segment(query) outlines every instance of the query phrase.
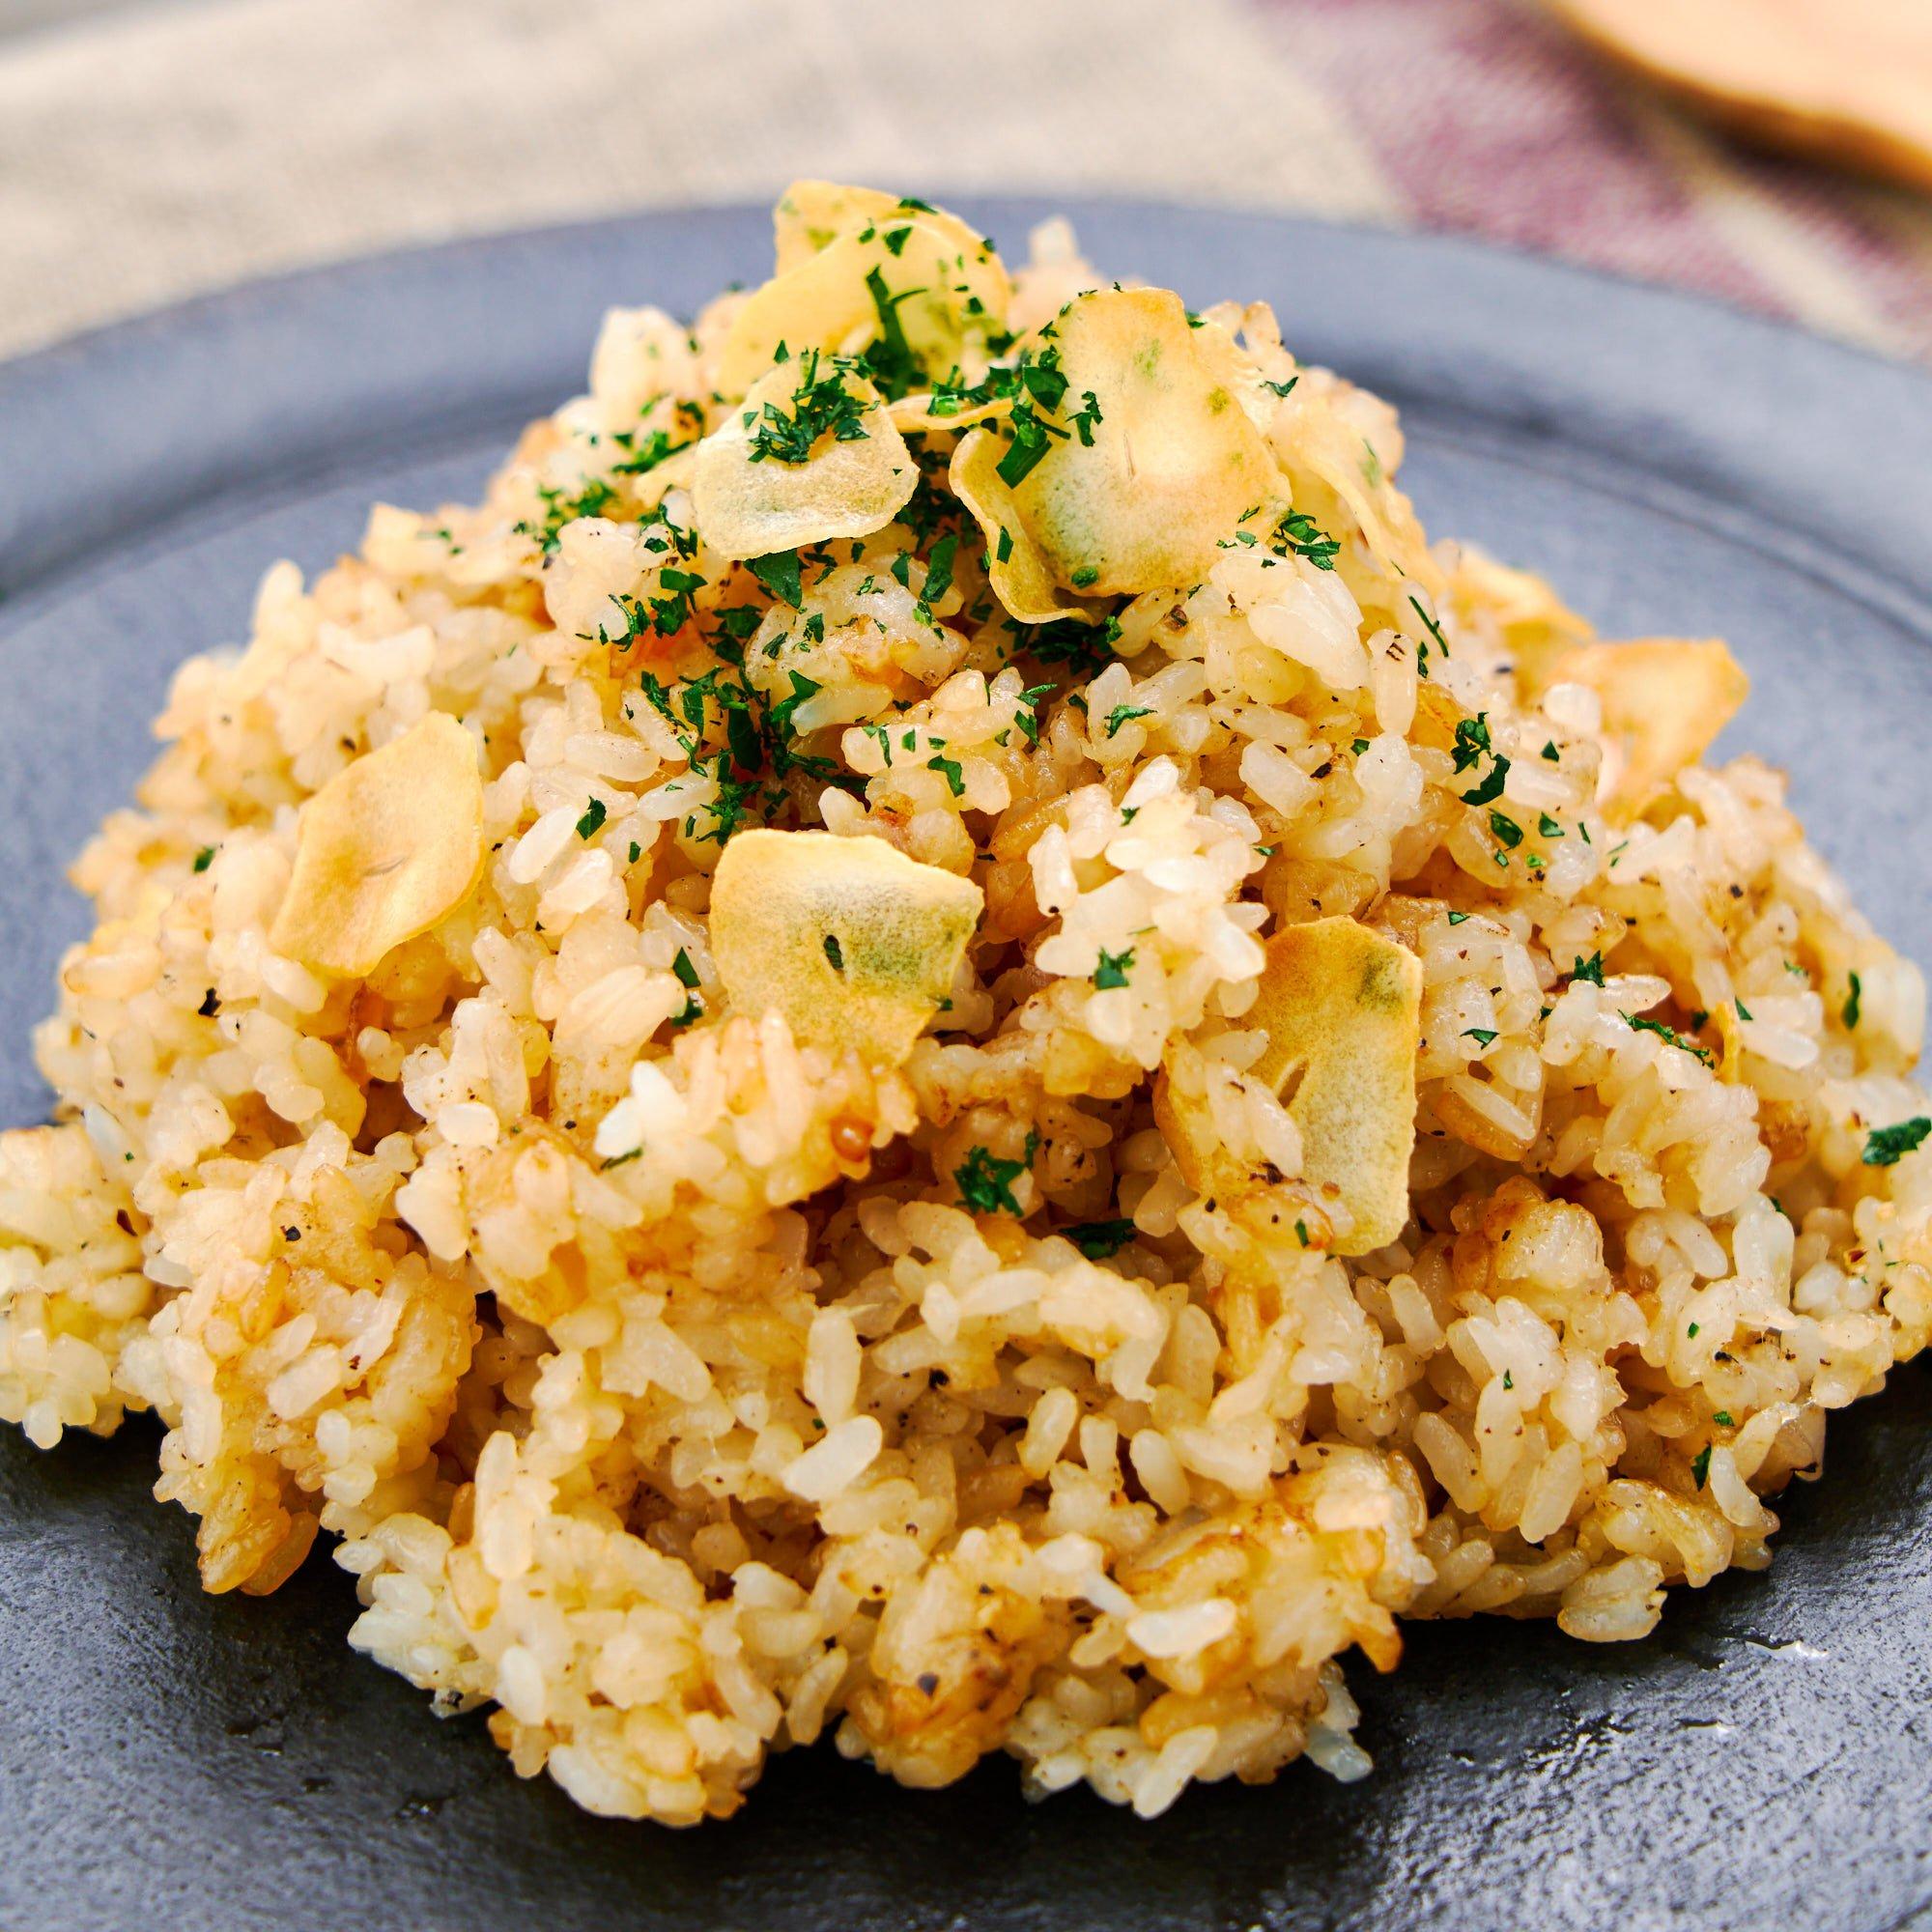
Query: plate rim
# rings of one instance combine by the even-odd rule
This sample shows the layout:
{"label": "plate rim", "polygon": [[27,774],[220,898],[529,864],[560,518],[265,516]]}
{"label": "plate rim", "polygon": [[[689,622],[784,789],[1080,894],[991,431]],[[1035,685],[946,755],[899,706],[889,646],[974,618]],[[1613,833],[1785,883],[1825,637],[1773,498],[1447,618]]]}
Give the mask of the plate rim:
{"label": "plate rim", "polygon": [[[1420,362],[1442,385],[1424,408],[1532,422],[1630,464],[1633,442],[1659,441],[1653,474],[1822,538],[1826,552],[1877,571],[1899,592],[1911,627],[1932,638],[1932,517],[1914,515],[1912,486],[1932,473],[1932,371],[1717,297],[1467,234],[1331,220],[1298,212],[1128,196],[965,193],[949,197],[967,213],[1004,229],[1065,213],[1080,231],[1150,237],[1155,255],[1192,229],[1286,243],[1285,253],[1378,281],[1415,266],[1462,291],[1464,312],[1439,312],[1403,339],[1405,364]],[[12,614],[62,568],[101,539],[140,544],[227,497],[276,490],[356,454],[365,438],[328,435],[321,412],[295,412],[289,444],[237,470],[233,435],[203,481],[168,489],[161,456],[220,431],[166,397],[157,408],[170,436],[133,453],[128,487],[100,498],[97,468],[83,496],[58,470],[63,425],[89,426],[92,398],[155,400],[155,364],[210,383],[234,355],[273,355],[279,338],[313,329],[318,309],[349,327],[355,351],[391,357],[356,372],[347,394],[384,433],[456,437],[562,399],[530,379],[468,392],[462,356],[444,368],[459,380],[422,407],[411,379],[412,306],[451,303],[524,254],[584,251],[612,263],[603,300],[651,298],[623,280],[630,250],[673,247],[681,229],[763,227],[766,205],[734,199],[672,204],[402,244],[272,272],[192,295],[0,359],[0,448],[51,454],[54,469],[0,468],[0,608]],[[1484,360],[1480,302],[1524,297],[1543,305],[1550,332],[1586,311],[1634,348],[1613,369],[1561,363],[1565,404],[1587,392],[1590,414],[1558,416],[1549,384],[1523,358],[1524,330],[1512,328],[1512,354]],[[1769,400],[1752,385],[1767,367],[1803,376],[1832,375],[1843,440],[1893,460],[1866,463],[1805,440],[1822,432],[1816,397],[1791,397],[1760,424],[1765,449],[1756,474],[1737,460],[1743,421]],[[1372,315],[1342,274],[1324,292],[1325,318],[1302,334],[1347,333]],[[1371,331],[1356,354],[1310,354],[1376,389],[1378,344]],[[1831,471],[1832,502],[1779,481],[1811,458]],[[1647,367],[1651,349],[1673,342],[1703,347],[1704,367]],[[1094,254],[1131,273],[1137,263],[1110,241]],[[400,310],[386,328],[379,313],[386,303]]]}

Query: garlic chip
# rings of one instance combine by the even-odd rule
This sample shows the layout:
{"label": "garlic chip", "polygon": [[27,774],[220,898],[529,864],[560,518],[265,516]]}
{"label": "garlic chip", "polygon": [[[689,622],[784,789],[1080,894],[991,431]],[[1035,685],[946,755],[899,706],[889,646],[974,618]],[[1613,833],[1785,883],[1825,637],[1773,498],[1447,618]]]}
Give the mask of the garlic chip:
{"label": "garlic chip", "polygon": [[864,537],[889,524],[917,489],[918,467],[872,384],[847,367],[810,353],[775,368],[752,386],[741,405],[697,448],[692,481],[694,521],[711,551],[743,559],[837,538]]}
{"label": "garlic chip", "polygon": [[952,238],[963,253],[990,252],[990,244],[964,221],[945,210],[877,189],[802,178],[789,185],[774,208],[775,275],[782,275],[806,262],[842,235],[873,226],[891,234],[914,216]]}
{"label": "garlic chip", "polygon": [[1397,1238],[1409,1213],[1408,1172],[1415,1135],[1415,1068],[1420,1037],[1421,963],[1406,948],[1350,918],[1328,918],[1282,928],[1268,940],[1258,998],[1246,1020],[1265,1032],[1269,1046],[1249,1072],[1286,1097],[1286,1110],[1302,1134],[1304,1177],[1327,1195],[1333,1190],[1352,1219],[1352,1230],[1332,1243],[1338,1254],[1363,1255]]}
{"label": "garlic chip", "polygon": [[1599,693],[1604,732],[1613,753],[1605,762],[1602,796],[1605,805],[1635,810],[1703,753],[1741,706],[1749,690],[1749,679],[1720,639],[1644,639],[1623,642],[1592,642],[1567,651],[1550,668],[1549,682],[1582,684]]}
{"label": "garlic chip", "polygon": [[[1278,1234],[1296,1221],[1302,1244],[1355,1257],[1396,1240],[1409,1214],[1408,1174],[1415,1134],[1415,1069],[1420,1035],[1421,964],[1405,947],[1348,917],[1331,917],[1283,927],[1267,942],[1258,999],[1243,1022],[1266,1033],[1267,1047],[1247,1077],[1276,1094],[1301,1137],[1302,1163],[1299,1178],[1248,1168],[1226,1151],[1209,1102],[1164,1075],[1155,1093],[1155,1115],[1184,1179],[1251,1226]],[[1304,1216],[1296,1210],[1303,1199],[1317,1210]]]}
{"label": "garlic chip", "polygon": [[758,289],[735,312],[720,355],[718,384],[728,396],[744,392],[772,366],[782,345],[794,358],[813,348],[825,354],[867,352],[877,371],[895,376],[894,388],[918,389],[935,378],[984,367],[988,336],[1003,329],[1012,289],[1007,270],[988,243],[956,220],[921,212],[850,228]]}
{"label": "garlic chip", "polygon": [[482,789],[474,738],[450,715],[433,711],[399,738],[355,760],[307,800],[299,813],[297,856],[288,889],[269,937],[273,950],[326,974],[345,978],[368,976],[393,948],[432,927],[469,895],[483,864]]}
{"label": "garlic chip", "polygon": [[785,832],[757,829],[740,833],[726,843],[712,882],[710,947],[732,1009],[753,1014],[775,1008],[784,1015],[796,1039],[839,1053],[850,1048],[871,1063],[898,1065],[952,990],[954,975],[982,910],[983,892],[972,881],[910,859],[881,839],[810,831]]}
{"label": "garlic chip", "polygon": [[[1219,545],[1247,510],[1280,489],[1268,449],[1227,379],[1230,358],[1238,355],[1225,332],[1205,322],[1195,328],[1179,298],[1169,291],[1107,289],[1077,298],[1046,330],[1066,386],[1057,409],[1041,414],[1034,433],[1046,446],[1017,479],[1007,470],[1021,516],[1058,582],[1066,588],[1097,595],[1132,594],[1200,582],[1213,565]],[[1206,350],[1195,338],[1213,336]]]}
{"label": "garlic chip", "polygon": [[1070,617],[1097,623],[1100,613],[1059,585],[1049,559],[1033,537],[1011,490],[998,471],[1006,446],[989,429],[974,428],[961,439],[950,462],[948,487],[975,517],[985,543],[988,581],[997,600],[1013,619],[1025,625]]}

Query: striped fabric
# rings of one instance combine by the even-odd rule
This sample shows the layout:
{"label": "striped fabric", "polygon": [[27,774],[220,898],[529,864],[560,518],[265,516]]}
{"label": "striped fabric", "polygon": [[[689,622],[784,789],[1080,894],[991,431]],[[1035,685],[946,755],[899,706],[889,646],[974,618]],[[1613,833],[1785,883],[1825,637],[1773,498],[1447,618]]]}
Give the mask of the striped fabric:
{"label": "striped fabric", "polygon": [[1932,357],[1932,203],[1800,165],[1747,156],[1604,71],[1527,0],[177,0],[0,39],[0,354],[213,285],[371,248],[643,205],[764,196],[792,174],[816,173],[931,189],[1103,190],[1297,210],[1346,219],[1454,229],[1711,293],[1896,354]]}

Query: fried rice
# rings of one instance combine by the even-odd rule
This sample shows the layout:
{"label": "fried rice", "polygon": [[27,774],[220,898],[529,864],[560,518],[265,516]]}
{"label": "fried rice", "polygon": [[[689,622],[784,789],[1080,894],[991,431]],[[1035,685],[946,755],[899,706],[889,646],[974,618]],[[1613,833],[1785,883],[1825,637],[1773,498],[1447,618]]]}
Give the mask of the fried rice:
{"label": "fried rice", "polygon": [[284,561],[262,580],[247,646],[190,658],[177,673],[138,808],[110,815],[72,870],[98,915],[35,1041],[57,1119],[0,1137],[0,1412],[41,1446],[153,1409],[164,1428],[156,1494],[192,1514],[206,1588],[273,1591],[326,1533],[362,1599],[350,1641],[456,1712],[481,1707],[512,1763],[599,1812],[684,1824],[735,1811],[771,1750],[826,1739],[909,1785],[943,1785],[1003,1748],[1037,1794],[1079,1783],[1151,1816],[1195,1780],[1264,1780],[1301,1754],[1344,1779],[1369,1772],[1340,1660],[1397,1665],[1400,1617],[1548,1616],[1590,1642],[1644,1637],[1672,1587],[1768,1563],[1779,1489],[1820,1469],[1825,1413],[1872,1391],[1932,1333],[1932,1121],[1913,1084],[1924,992],[1806,842],[1774,770],[1700,761],[1744,687],[1714,640],[1601,641],[1538,581],[1422,532],[1397,483],[1404,438],[1385,403],[1291,354],[1268,311],[1101,283],[1053,223],[1019,270],[923,203],[802,182],[780,204],[778,274],[684,324],[647,307],[607,317],[584,393],[528,430],[477,506],[373,510],[360,549],[310,582]]}

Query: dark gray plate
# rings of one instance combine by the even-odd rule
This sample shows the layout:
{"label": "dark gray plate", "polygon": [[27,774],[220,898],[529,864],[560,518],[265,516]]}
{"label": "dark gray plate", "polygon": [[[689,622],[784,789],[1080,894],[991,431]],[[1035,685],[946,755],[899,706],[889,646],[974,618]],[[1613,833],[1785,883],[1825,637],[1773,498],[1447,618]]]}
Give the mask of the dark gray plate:
{"label": "dark gray plate", "polygon": [[[1932,1896],[1932,1577],[1923,1372],[1833,1425],[1827,1479],[1789,1497],[1775,1570],[1677,1595],[1650,1642],[1593,1650],[1536,1624],[1415,1625],[1396,1677],[1350,1666],[1378,1773],[1347,1789],[1301,1766],[1268,1789],[1203,1788],[1150,1826],[1077,1795],[1029,1809],[1003,1760],[944,1794],[909,1794],[823,1749],[777,1760],[738,1821],[679,1835],[585,1817],[548,1783],[518,1783],[473,1719],[439,1725],[418,1694],[345,1648],[353,1589],[321,1559],[267,1603],[198,1594],[186,1519],[152,1504],[153,1426],[41,1456],[0,1430],[0,1925],[7,1927],[840,1927],[1040,1926],[1897,1927]],[[1096,261],[1208,298],[1268,297],[1293,345],[1392,396],[1412,432],[1408,483],[1430,524],[1548,571],[1607,631],[1728,634],[1759,691],[1730,738],[1791,768],[1799,809],[1895,942],[1932,960],[1925,736],[1932,706],[1932,381],[1723,310],[1457,242],[1369,235],[1260,217],[1098,204],[1071,210]],[[0,868],[0,1120],[29,1122],[47,1106],[25,1047],[63,946],[84,929],[60,869],[149,756],[148,724],[182,655],[242,635],[257,572],[285,554],[313,569],[355,541],[371,498],[425,504],[471,491],[521,422],[574,389],[603,303],[652,300],[680,313],[769,263],[763,214],[724,211],[647,216],[383,259],[237,292],[0,368],[0,766],[8,865]],[[1012,245],[1042,207],[969,207]]]}

